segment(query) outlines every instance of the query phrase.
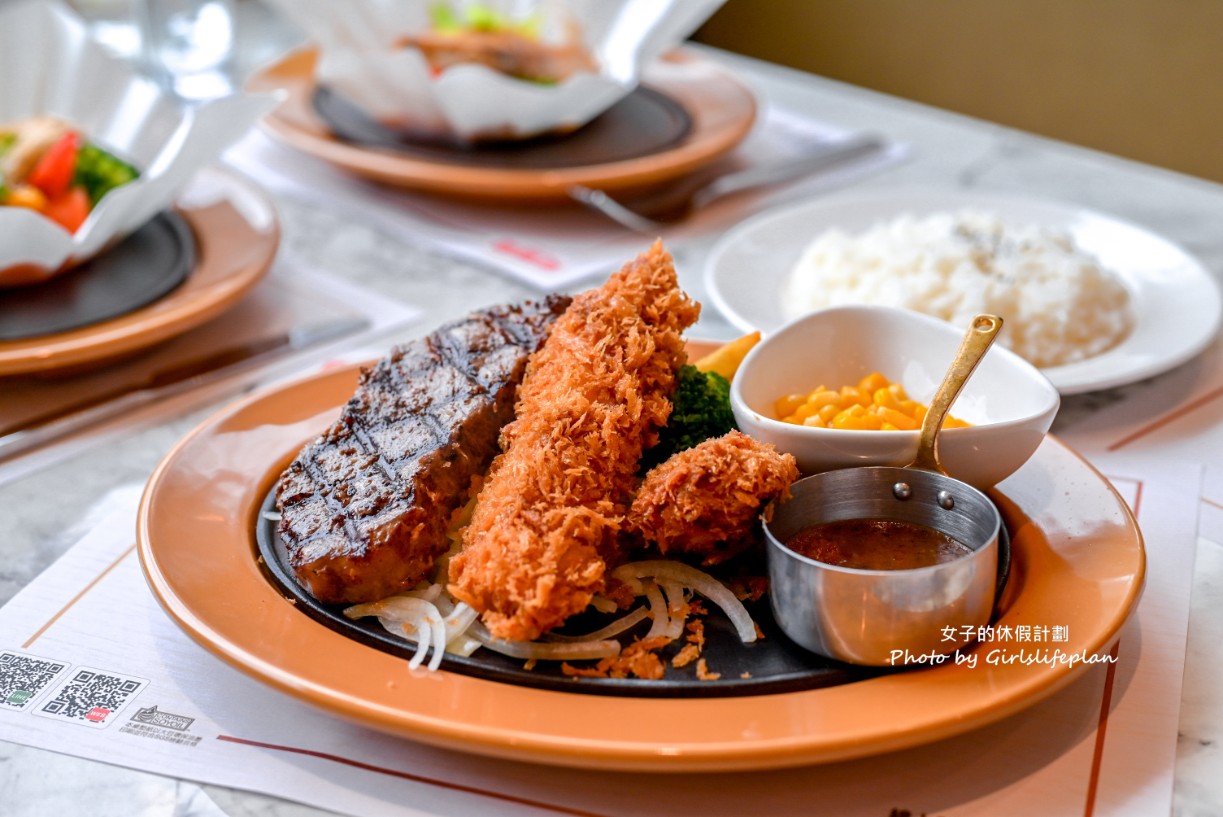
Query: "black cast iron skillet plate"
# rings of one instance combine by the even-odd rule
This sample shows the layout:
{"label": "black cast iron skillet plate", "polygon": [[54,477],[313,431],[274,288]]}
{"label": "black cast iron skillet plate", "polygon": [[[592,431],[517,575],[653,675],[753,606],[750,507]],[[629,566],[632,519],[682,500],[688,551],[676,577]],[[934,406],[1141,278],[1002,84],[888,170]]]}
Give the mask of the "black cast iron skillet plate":
{"label": "black cast iron skillet plate", "polygon": [[377,122],[334,90],[321,86],[314,91],[312,102],[316,112],[338,139],[359,145],[388,149],[418,158],[449,164],[470,165],[506,170],[538,170],[588,167],[654,155],[681,143],[692,130],[692,118],[680,104],[665,94],[644,86],[640,86],[586,125],[572,132],[513,141],[484,141],[469,145],[418,139]]}
{"label": "black cast iron skillet plate", "polygon": [[196,267],[197,253],[195,237],[184,219],[174,212],[163,212],[119,243],[89,260],[42,283],[21,287],[0,289],[0,341],[35,338],[83,328],[127,314],[161,299],[182,284]]}
{"label": "black cast iron skillet plate", "polygon": [[[560,662],[538,661],[532,670],[523,669],[523,661],[482,649],[468,657],[445,655],[440,668],[463,675],[540,689],[603,695],[661,698],[733,697],[798,691],[838,685],[911,669],[871,668],[843,664],[803,650],[784,637],[771,614],[767,595],[746,606],[765,637],[752,644],[742,644],[727,618],[712,603],[704,602],[710,613],[703,617],[706,641],[702,654],[711,671],[722,674],[717,681],[697,680],[694,665],[676,669],[669,665],[669,657],[680,648],[678,643],[661,651],[667,673],[662,680],[592,678],[571,678],[561,673]],[[303,613],[331,629],[374,648],[402,657],[406,663],[415,651],[415,645],[390,635],[373,617],[354,621],[342,615],[345,605],[322,605],[301,587],[288,567],[286,553],[274,520],[275,488],[263,502],[256,528],[257,551],[266,576]],[[1004,525],[999,542],[998,598],[1010,572],[1010,536]],[[591,632],[607,622],[607,617],[585,613],[566,622],[566,632]],[[619,637],[625,645],[648,630],[648,620]],[[755,575],[767,575],[762,561]]]}

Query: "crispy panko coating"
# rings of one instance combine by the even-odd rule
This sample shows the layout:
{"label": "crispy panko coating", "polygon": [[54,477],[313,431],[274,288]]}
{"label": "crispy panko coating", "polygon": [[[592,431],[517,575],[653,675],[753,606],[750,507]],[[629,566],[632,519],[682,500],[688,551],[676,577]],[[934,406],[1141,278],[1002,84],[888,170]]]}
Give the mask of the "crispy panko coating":
{"label": "crispy panko coating", "polygon": [[620,560],[619,539],[643,449],[657,441],[657,432],[669,416],[677,369],[687,360],[681,333],[699,317],[699,306],[680,291],[670,255],[658,244],[614,274],[604,286],[579,295],[554,326],[543,348],[532,357],[519,394],[515,420],[502,430],[502,452],[494,462],[463,538],[462,551],[450,561],[450,593],[479,611],[493,636],[514,640],[532,640],[587,606],[593,594],[602,589],[607,563]]}
{"label": "crispy panko coating", "polygon": [[752,529],[764,506],[773,499],[788,497],[790,485],[800,476],[793,455],[779,453],[775,448],[734,430],[678,453],[647,473],[629,512],[628,527],[665,554],[678,554],[700,558],[705,565],[716,564],[734,555],[751,542]]}

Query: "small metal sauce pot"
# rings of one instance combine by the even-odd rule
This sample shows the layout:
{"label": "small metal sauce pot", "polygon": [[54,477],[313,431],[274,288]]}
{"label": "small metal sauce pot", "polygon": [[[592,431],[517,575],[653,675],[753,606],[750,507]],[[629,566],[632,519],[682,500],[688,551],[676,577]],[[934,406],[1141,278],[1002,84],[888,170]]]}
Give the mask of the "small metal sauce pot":
{"label": "small metal sauce pot", "polygon": [[[979,490],[943,473],[937,455],[938,432],[949,408],[1003,325],[995,315],[976,316],[925,418],[917,458],[910,466],[849,468],[817,474],[795,482],[790,499],[776,507],[764,526],[767,540],[771,608],[780,627],[789,638],[808,650],[845,662],[875,666],[907,666],[942,663],[950,653],[972,642],[991,616],[996,591],[1001,517],[994,503]],[[834,566],[800,555],[783,544],[804,527],[847,519],[884,519],[920,524],[944,532],[971,549],[965,556],[932,566],[905,570],[871,570]]]}

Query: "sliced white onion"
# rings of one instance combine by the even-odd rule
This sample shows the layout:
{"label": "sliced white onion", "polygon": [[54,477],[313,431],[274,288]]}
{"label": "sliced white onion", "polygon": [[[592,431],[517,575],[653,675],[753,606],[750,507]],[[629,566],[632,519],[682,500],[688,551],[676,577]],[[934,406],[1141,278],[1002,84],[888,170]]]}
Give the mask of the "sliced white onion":
{"label": "sliced white onion", "polygon": [[376,601],[354,605],[347,608],[343,611],[344,615],[352,619],[357,619],[369,616],[385,617],[397,622],[403,622],[418,619],[423,611],[422,605],[433,607],[431,603],[416,596],[410,595],[405,593],[392,596]]}
{"label": "sliced white onion", "polygon": [[447,645],[465,637],[468,630],[478,617],[478,612],[465,603],[459,602],[443,620],[447,635]]}
{"label": "sliced white onion", "polygon": [[546,641],[572,643],[587,641],[597,641],[612,638],[629,629],[647,617],[649,612],[647,606],[640,606],[596,631],[582,635],[568,635],[552,633],[545,634],[542,638]]}
{"label": "sliced white onion", "polygon": [[440,664],[447,643],[446,628],[442,615],[434,604],[416,595],[401,594],[374,602],[352,606],[344,610],[345,616],[355,619],[373,615],[389,632],[416,642],[416,649],[408,664],[410,670],[420,668],[431,648],[434,654],[428,666],[429,670],[436,670]]}
{"label": "sliced white onion", "polygon": [[422,599],[434,603],[438,600],[445,588],[441,584],[435,583],[431,583],[423,587],[419,587],[406,591],[398,595]]}
{"label": "sliced white onion", "polygon": [[666,601],[666,608],[669,619],[667,626],[659,635],[669,639],[677,639],[682,635],[687,616],[686,611],[686,602],[684,588],[679,583],[669,581],[659,585]]}
{"label": "sliced white onion", "polygon": [[644,594],[648,602],[653,621],[651,626],[644,638],[648,640],[659,637],[665,637],[673,629],[672,620],[666,602],[660,589],[656,582],[650,581],[641,582]]}
{"label": "sliced white onion", "polygon": [[729,589],[707,573],[680,562],[668,560],[647,560],[623,564],[612,571],[612,577],[623,582],[649,577],[661,582],[677,582],[694,590],[721,608],[733,625],[743,644],[756,641],[756,627],[747,610]]}
{"label": "sliced white onion", "polygon": [[414,670],[420,667],[432,644],[431,639],[420,637],[424,634],[421,627],[414,627],[410,622],[406,622],[399,625],[403,633],[416,641],[416,649],[408,664],[409,670]]}
{"label": "sliced white onion", "polygon": [[613,613],[618,611],[619,607],[618,603],[614,600],[604,596],[596,595],[591,598],[590,606],[600,613]]}
{"label": "sliced white onion", "polygon": [[526,660],[585,660],[616,656],[620,651],[620,644],[612,640],[580,642],[518,642],[494,638],[478,620],[469,629],[468,633],[486,648],[510,657]]}
{"label": "sliced white onion", "polygon": [[673,581],[662,581],[658,583],[662,590],[667,601],[669,612],[673,614],[683,612],[687,603],[689,596],[684,587],[681,583]]}
{"label": "sliced white onion", "polygon": [[465,634],[451,640],[446,647],[446,652],[452,655],[463,657],[469,656],[483,647],[480,641]]}
{"label": "sliced white onion", "polygon": [[447,630],[442,617],[439,613],[426,618],[432,637],[431,641],[433,653],[428,666],[429,671],[435,671],[439,668],[444,655],[447,643]]}

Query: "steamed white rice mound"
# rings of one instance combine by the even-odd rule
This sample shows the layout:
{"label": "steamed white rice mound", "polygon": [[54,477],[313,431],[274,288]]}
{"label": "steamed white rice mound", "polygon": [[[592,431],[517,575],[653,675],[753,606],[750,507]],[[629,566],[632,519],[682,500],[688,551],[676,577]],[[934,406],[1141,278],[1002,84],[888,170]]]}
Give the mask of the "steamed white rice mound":
{"label": "steamed white rice mound", "polygon": [[1132,325],[1129,292],[1116,275],[1101,267],[1095,258],[1078,248],[1067,231],[1040,225],[1008,223],[991,213],[967,210],[918,217],[906,214],[854,236],[835,229],[823,233],[806,248],[783,292],[785,307],[791,319],[816,309],[845,304],[889,305],[926,313],[966,328],[978,313],[993,313],[1005,319],[1000,341],[1038,367],[1052,367],[1086,359],[1113,347],[1125,337]]}

